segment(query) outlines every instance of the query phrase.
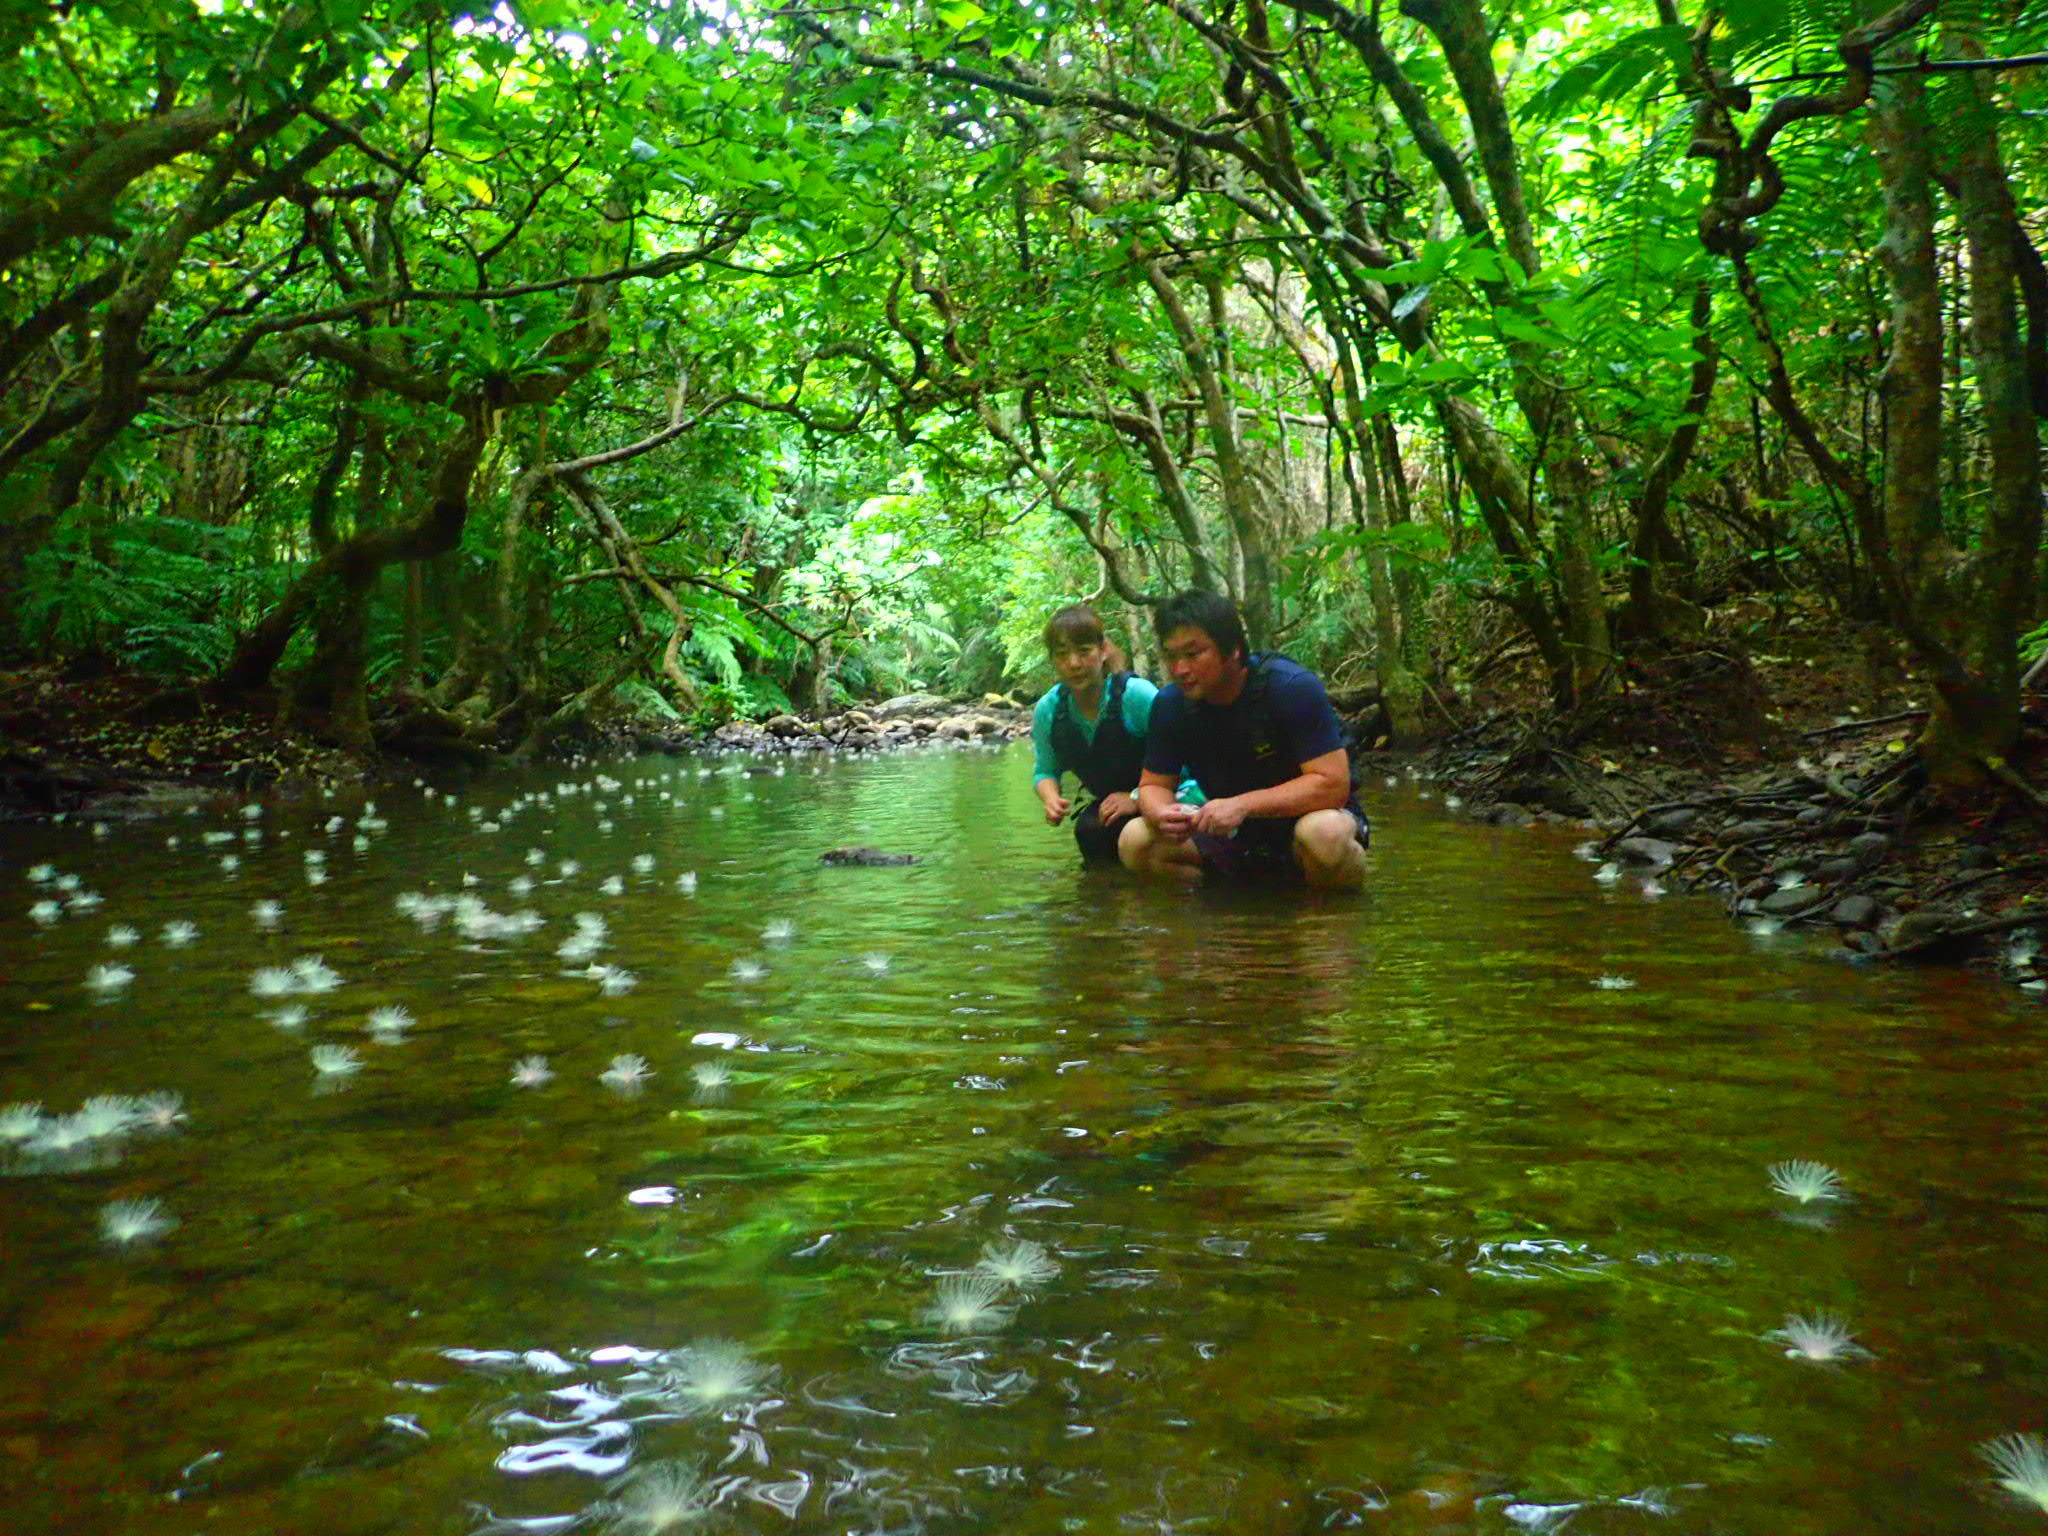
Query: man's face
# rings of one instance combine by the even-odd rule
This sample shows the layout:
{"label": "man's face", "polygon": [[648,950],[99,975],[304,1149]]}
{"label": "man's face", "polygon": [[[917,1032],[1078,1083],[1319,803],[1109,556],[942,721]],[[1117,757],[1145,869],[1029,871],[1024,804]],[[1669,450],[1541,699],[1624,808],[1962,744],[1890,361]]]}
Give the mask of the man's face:
{"label": "man's face", "polygon": [[1188,698],[1227,704],[1235,695],[1246,671],[1236,657],[1226,657],[1215,641],[1204,629],[1185,624],[1169,631],[1161,645],[1170,678]]}

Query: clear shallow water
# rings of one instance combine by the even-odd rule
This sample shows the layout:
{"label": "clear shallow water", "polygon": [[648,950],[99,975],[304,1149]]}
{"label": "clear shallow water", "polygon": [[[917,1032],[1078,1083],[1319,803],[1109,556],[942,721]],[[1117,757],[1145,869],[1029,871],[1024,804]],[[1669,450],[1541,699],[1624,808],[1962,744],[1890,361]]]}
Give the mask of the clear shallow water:
{"label": "clear shallow water", "polygon": [[[746,1531],[1886,1532],[2043,1530],[2045,1517],[1992,1496],[1976,1444],[2048,1424],[2048,1029],[2036,1005],[1967,977],[1863,972],[1797,943],[1731,931],[1712,902],[1601,889],[1556,833],[1472,827],[1405,791],[1379,799],[1372,888],[1354,900],[1145,890],[1081,869],[1037,816],[1022,749],[796,766],[783,778],[653,759],[602,766],[621,785],[522,810],[488,834],[467,813],[600,770],[490,780],[450,808],[393,790],[366,852],[320,827],[357,802],[269,806],[261,844],[204,848],[203,831],[246,828],[237,808],[114,829],[8,827],[0,884],[0,1097],[68,1113],[90,1094],[178,1091],[188,1118],[97,1168],[24,1163],[0,1187],[0,1459],[10,1531],[346,1533],[655,1528],[604,1504],[619,1476],[675,1459],[703,1467],[724,1529]],[[1060,1266],[1000,1327],[956,1335],[927,1313],[945,1277],[1015,1237],[1043,1243]],[[494,911],[541,913],[540,932],[477,942],[399,915],[400,892],[460,893],[465,871]],[[719,1404],[652,1392],[660,1352],[737,1341],[762,1370]],[[251,971],[316,953],[342,975],[296,1036],[267,1024]],[[1840,1314],[1874,1356],[1829,1366],[1791,1359],[1765,1333],[1820,1309]],[[1792,1157],[1837,1167],[1855,1199],[1803,1224],[1764,1170]],[[613,997],[554,957],[580,910],[609,920],[601,958],[639,978]],[[99,1237],[103,1204],[157,1198],[180,1224],[156,1243],[119,1251]],[[77,873],[105,904],[38,929],[28,865]],[[924,853],[912,869],[821,868],[818,851],[854,841]],[[315,1078],[309,1049],[349,1043],[365,1065],[339,1088]],[[419,1020],[401,1044],[373,1043],[363,1021],[390,1004]],[[91,965],[119,957],[137,976],[101,1000],[81,985]],[[598,1080],[627,1051],[655,1073],[632,1098]],[[553,1082],[514,1088],[513,1063],[545,1054]],[[287,910],[268,936],[247,909],[267,896]],[[325,884],[305,883],[306,847],[329,849]],[[157,937],[175,918],[201,930],[185,949]],[[103,937],[125,922],[143,939],[118,957]],[[691,1070],[712,1062],[732,1081],[707,1095]]]}

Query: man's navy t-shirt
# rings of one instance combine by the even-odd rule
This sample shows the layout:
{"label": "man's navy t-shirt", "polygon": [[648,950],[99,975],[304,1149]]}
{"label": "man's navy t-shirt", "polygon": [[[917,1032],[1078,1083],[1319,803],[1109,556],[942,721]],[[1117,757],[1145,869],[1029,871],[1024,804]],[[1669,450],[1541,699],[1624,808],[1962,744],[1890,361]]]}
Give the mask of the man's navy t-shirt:
{"label": "man's navy t-shirt", "polygon": [[[1341,725],[1317,675],[1283,656],[1264,657],[1268,673],[1265,701],[1258,702],[1250,679],[1233,704],[1222,706],[1187,699],[1178,684],[1162,687],[1153,703],[1146,740],[1145,770],[1173,777],[1193,776],[1209,799],[1223,798],[1297,777],[1302,764],[1344,747]],[[1209,782],[1218,775],[1218,749],[1234,743],[1268,738],[1276,724],[1285,761],[1281,776],[1261,782]],[[1255,668],[1263,659],[1255,655],[1250,658]]]}

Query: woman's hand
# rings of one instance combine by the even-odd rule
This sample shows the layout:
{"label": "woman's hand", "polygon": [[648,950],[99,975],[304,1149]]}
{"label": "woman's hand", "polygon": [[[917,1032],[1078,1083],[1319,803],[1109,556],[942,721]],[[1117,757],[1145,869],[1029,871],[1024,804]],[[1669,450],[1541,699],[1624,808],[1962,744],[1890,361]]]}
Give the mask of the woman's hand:
{"label": "woman's hand", "polygon": [[1114,792],[1102,797],[1099,803],[1099,819],[1106,826],[1128,819],[1138,813],[1139,807],[1133,795],[1121,792]]}
{"label": "woman's hand", "polygon": [[1072,807],[1072,801],[1053,789],[1048,792],[1042,790],[1040,796],[1043,805],[1047,824],[1054,827],[1059,826]]}

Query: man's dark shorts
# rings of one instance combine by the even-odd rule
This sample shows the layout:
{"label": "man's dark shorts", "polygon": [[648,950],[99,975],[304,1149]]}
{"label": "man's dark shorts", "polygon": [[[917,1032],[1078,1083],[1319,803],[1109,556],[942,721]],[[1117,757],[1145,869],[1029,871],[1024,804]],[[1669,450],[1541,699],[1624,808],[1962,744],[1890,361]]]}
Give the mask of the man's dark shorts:
{"label": "man's dark shorts", "polygon": [[[1234,837],[1219,837],[1197,831],[1192,840],[1207,875],[1230,881],[1301,880],[1305,876],[1292,851],[1294,819],[1260,818],[1244,822]],[[1344,808],[1353,820],[1356,839],[1362,849],[1370,846],[1370,826],[1365,814],[1353,805]]]}

